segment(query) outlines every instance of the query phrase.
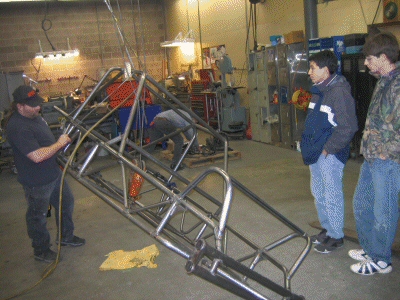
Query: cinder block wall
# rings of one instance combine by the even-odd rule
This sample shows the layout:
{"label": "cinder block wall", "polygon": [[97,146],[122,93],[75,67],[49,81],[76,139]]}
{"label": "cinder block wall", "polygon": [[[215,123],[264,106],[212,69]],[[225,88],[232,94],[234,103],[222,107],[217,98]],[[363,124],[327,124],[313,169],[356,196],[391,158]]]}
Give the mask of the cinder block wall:
{"label": "cinder block wall", "polygon": [[[123,67],[126,60],[126,53],[122,54],[113,21],[112,16],[104,1],[90,1],[56,2],[42,2],[6,3],[0,4],[0,72],[17,72],[22,71],[31,78],[39,82],[38,88],[43,96],[54,96],[67,93],[77,88],[81,83],[85,75],[98,80],[107,68],[116,66]],[[140,8],[136,1],[120,0],[119,7],[111,0],[114,13],[119,22],[128,42],[129,52],[132,58],[135,69],[145,69],[139,62],[146,63],[146,72],[158,80],[162,79],[163,74],[164,51],[160,46],[160,42],[165,40],[164,12],[162,1],[154,0],[141,1]],[[46,38],[45,32],[56,50],[68,50],[67,38],[72,49],[79,49],[80,57],[52,61],[34,58],[36,53],[40,51],[39,44],[40,40],[43,51],[51,51],[52,47]],[[92,86],[96,83],[86,77],[81,87]]]}

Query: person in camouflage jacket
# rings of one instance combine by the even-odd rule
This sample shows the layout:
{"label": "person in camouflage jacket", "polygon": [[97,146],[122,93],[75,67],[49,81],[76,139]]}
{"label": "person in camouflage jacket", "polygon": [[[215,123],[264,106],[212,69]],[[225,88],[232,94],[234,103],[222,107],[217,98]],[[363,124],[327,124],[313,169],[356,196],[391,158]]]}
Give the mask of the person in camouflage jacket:
{"label": "person in camouflage jacket", "polygon": [[351,270],[357,274],[368,275],[379,273],[388,273],[392,271],[391,249],[396,235],[399,217],[400,167],[400,67],[398,62],[399,50],[399,45],[395,37],[389,33],[379,33],[368,38],[363,48],[363,52],[366,57],[364,64],[368,67],[373,75],[378,75],[379,79],[374,90],[368,112],[362,140],[361,153],[364,157],[364,161],[361,167],[359,178],[353,200],[353,205],[359,242],[362,249],[349,250],[349,256],[359,261],[351,266]]}

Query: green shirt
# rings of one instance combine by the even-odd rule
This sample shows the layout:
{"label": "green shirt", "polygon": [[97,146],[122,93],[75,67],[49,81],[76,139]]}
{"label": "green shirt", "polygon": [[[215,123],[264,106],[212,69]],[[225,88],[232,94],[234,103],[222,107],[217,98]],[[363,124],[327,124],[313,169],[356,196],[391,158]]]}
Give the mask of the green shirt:
{"label": "green shirt", "polygon": [[387,158],[400,163],[400,66],[395,69],[386,76],[382,76],[377,83],[373,93],[367,116],[361,147],[361,152],[366,160],[371,160],[379,158],[380,154]]}

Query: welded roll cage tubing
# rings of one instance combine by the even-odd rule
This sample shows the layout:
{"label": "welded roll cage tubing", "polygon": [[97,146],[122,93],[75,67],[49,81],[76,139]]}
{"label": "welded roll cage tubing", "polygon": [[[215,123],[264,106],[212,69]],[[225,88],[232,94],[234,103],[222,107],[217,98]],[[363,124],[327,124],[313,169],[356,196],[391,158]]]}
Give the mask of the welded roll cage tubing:
{"label": "welded roll cage tubing", "polygon": [[[124,33],[113,11],[109,0],[104,0],[112,16],[122,54],[126,53],[125,69],[111,68],[102,78],[84,103],[78,108],[73,117],[60,111],[71,122],[66,132],[76,139],[76,146],[68,158],[68,149],[59,156],[59,162],[64,165],[65,170],[105,202],[163,245],[186,259],[186,272],[196,275],[232,293],[247,299],[271,299],[249,285],[248,281],[252,280],[286,299],[305,299],[291,292],[290,281],[309,252],[311,245],[309,237],[299,228],[228,174],[228,143],[226,138],[212,128],[183,104],[170,92],[145,73],[134,69]],[[128,139],[131,122],[139,104],[143,88],[147,88],[157,99],[174,110],[192,125],[195,134],[179,161],[181,163],[197,134],[196,129],[203,130],[224,142],[224,169],[212,167],[200,174],[194,181],[190,182],[179,173],[169,168],[145,150],[146,146],[139,145]],[[233,188],[235,188],[294,232],[263,247],[258,246],[227,223],[232,202]],[[84,107],[109,86],[122,76],[126,76],[115,92],[127,81],[133,79],[139,83],[138,89],[89,129],[85,126],[84,121],[91,112],[82,118],[81,114]],[[95,130],[99,124],[125,103],[135,93],[135,98],[124,133],[119,137],[109,140]],[[156,189],[162,192],[161,201],[148,205],[128,197],[127,188],[126,168],[139,174]],[[121,166],[123,189],[104,179],[101,172],[115,165],[115,163],[89,169],[100,147],[115,157]],[[307,242],[291,267],[287,268],[268,253],[272,250],[299,236]],[[223,202],[216,199],[198,186],[209,174],[217,174],[222,177],[224,198]],[[257,264],[265,259],[283,272],[283,287],[253,270]],[[227,255],[228,245],[228,231],[253,250],[253,252],[235,260]],[[139,154],[155,164],[170,175],[169,179],[148,167],[145,171],[131,161],[136,157],[130,153]],[[213,214],[187,195],[193,190],[218,207]],[[74,162],[74,157],[85,138],[95,141],[95,146],[83,157]],[[187,230],[184,230],[184,225],[189,213],[200,221]],[[168,99],[185,111],[201,125],[196,125],[184,115],[179,112],[175,106],[171,105]],[[179,229],[169,222],[173,216],[182,212],[182,217]],[[171,181],[173,177],[186,185],[182,193]],[[200,226],[200,229],[194,239],[187,236]],[[207,244],[206,239],[214,237],[215,248]],[[242,263],[251,259],[249,268]],[[135,150],[129,153],[126,149],[126,145]],[[106,101],[113,95],[107,95],[102,101]],[[141,192],[143,199],[147,192]],[[211,233],[206,234],[206,229],[210,229]],[[157,88],[158,92],[146,82]],[[176,132],[179,134],[186,128]],[[151,209],[157,209],[156,213]]]}
{"label": "welded roll cage tubing", "polygon": [[[104,120],[119,107],[115,108],[89,129],[84,126],[84,122],[78,118],[86,105],[92,100],[93,96],[97,94],[122,75],[122,68],[111,68],[100,81],[86,101],[78,108],[72,117],[56,107],[71,123],[66,131],[72,135],[78,136],[76,148],[71,156],[67,159],[67,151],[60,157],[60,161],[71,175],[95,194],[143,230],[148,233],[166,247],[187,259],[191,267],[186,270],[238,295],[251,299],[268,299],[245,283],[249,278],[258,282],[287,299],[301,299],[290,291],[290,281],[300,265],[310,250],[310,240],[303,231],[280,214],[233,178],[229,176],[225,170],[213,167],[206,171],[191,182],[174,170],[170,169],[134,142],[130,141],[127,134],[130,127],[126,125],[125,132],[119,137],[109,140],[94,130]],[[259,247],[227,224],[231,203],[233,186],[295,232],[265,247]],[[144,87],[148,88],[157,98],[179,113],[170,102],[146,83],[146,79],[151,83],[182,109],[186,111],[203,126],[195,125],[192,120],[187,120],[194,128],[203,130],[223,140],[227,146],[227,140],[196,115],[186,108],[176,97],[150,77],[139,71],[134,71],[132,77],[139,80],[139,84],[131,111],[129,119],[133,116]],[[140,175],[166,196],[158,203],[146,206],[139,201],[133,203],[140,208],[131,208],[127,194],[127,183],[125,166]],[[100,147],[104,149],[117,159],[122,168],[123,186],[122,190],[105,181],[99,173],[108,166],[92,171],[87,170],[91,162],[96,158],[95,154]],[[267,253],[273,249],[296,237],[306,238],[306,246],[291,268],[288,269]],[[227,230],[256,251],[236,260],[231,259],[229,265],[235,274],[225,271],[228,258],[226,254],[227,246]],[[197,186],[210,173],[216,173],[223,177],[225,196],[223,203],[213,197]],[[262,260],[268,260],[284,273],[284,288],[265,277],[259,278],[254,270],[255,266]],[[153,162],[171,175],[170,179],[160,178],[155,171],[142,169],[132,162],[133,155],[126,151],[124,146],[117,147],[116,142],[121,142],[121,145],[129,145],[136,152]],[[200,251],[197,246],[193,248],[199,241],[212,236],[204,236],[206,228],[212,228],[217,252],[207,251]],[[212,214],[187,195],[193,189],[219,207],[217,211]],[[73,157],[80,145],[87,137],[97,143],[79,162],[73,162]],[[201,220],[187,232],[183,232],[184,219],[188,211]],[[177,213],[183,212],[180,230],[175,229],[168,221]],[[182,192],[169,184],[173,177],[187,185],[186,189]],[[200,226],[200,231],[192,241],[186,234]],[[154,227],[150,228],[132,214],[139,216]],[[111,77],[111,83],[107,81],[108,76],[116,70],[120,75]],[[163,208],[168,206],[168,208],[156,214],[150,210],[156,208]],[[250,267],[245,267],[241,262],[251,259]],[[210,259],[214,256],[218,263],[207,261],[204,257]],[[176,239],[181,237],[189,246]],[[236,274],[241,273],[244,277],[240,279]],[[129,100],[130,94],[124,101]]]}

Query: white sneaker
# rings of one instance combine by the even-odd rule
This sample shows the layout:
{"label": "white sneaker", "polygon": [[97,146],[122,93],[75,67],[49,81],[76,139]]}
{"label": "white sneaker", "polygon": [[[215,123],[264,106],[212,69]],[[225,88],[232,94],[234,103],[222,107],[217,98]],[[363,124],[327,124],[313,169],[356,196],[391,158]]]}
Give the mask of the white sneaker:
{"label": "white sneaker", "polygon": [[373,275],[377,273],[384,274],[390,273],[392,270],[392,266],[383,261],[375,261],[368,259],[352,265],[351,264],[350,268],[354,273],[362,275]]}
{"label": "white sneaker", "polygon": [[363,261],[371,258],[365,253],[366,252],[362,249],[353,249],[348,252],[348,255],[352,258],[359,261]]}

